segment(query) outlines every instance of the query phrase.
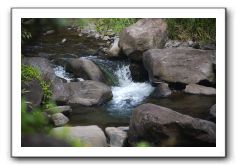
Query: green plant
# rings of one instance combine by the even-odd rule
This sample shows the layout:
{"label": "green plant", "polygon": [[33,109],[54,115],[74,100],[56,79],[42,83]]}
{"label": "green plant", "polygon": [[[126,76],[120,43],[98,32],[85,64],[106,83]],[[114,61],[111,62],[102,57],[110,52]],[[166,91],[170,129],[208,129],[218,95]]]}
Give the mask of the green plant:
{"label": "green plant", "polygon": [[166,20],[168,27],[168,36],[170,39],[186,41],[188,40],[192,40],[206,42],[214,42],[216,38],[216,19],[212,18],[168,18]]}
{"label": "green plant", "polygon": [[23,65],[22,63],[21,68],[21,81],[24,82],[31,81],[29,80],[35,79],[39,81],[44,93],[43,102],[43,104],[46,108],[51,102],[50,98],[51,100],[52,92],[51,85],[49,84],[45,81],[43,79],[41,75],[39,70],[38,69],[31,66]]}
{"label": "green plant", "polygon": [[136,146],[137,147],[150,147],[150,144],[148,142],[143,141],[139,142]]}
{"label": "green plant", "polygon": [[50,128],[48,118],[42,112],[40,109],[35,109],[30,112],[27,111],[27,105],[24,99],[22,99],[21,106],[21,131],[23,134],[27,134],[38,133],[46,133],[48,132]]}
{"label": "green plant", "polygon": [[128,26],[135,23],[138,20],[135,18],[99,18],[96,22],[96,29],[98,32],[105,33],[105,34],[110,30],[115,31],[113,32],[119,33],[123,29]]}

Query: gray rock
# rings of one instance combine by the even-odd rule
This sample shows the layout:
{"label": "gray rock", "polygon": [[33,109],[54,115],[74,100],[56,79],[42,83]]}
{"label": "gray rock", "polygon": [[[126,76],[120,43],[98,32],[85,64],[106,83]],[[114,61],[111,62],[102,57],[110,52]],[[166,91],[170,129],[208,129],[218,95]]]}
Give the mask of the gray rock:
{"label": "gray rock", "polygon": [[64,126],[67,122],[68,124],[69,120],[66,116],[61,113],[56,113],[51,116],[51,117],[53,121],[55,126]]}
{"label": "gray rock", "polygon": [[191,84],[187,85],[184,91],[186,93],[194,94],[209,95],[216,95],[216,89],[211,87],[206,87],[201,85],[195,84]]}
{"label": "gray rock", "polygon": [[68,40],[65,38],[63,38],[61,42],[61,44],[63,44]]}
{"label": "gray rock", "polygon": [[124,128],[108,127],[105,130],[106,134],[109,138],[110,146],[113,147],[120,147],[124,146],[125,142],[127,138],[127,132],[123,131]]}
{"label": "gray rock", "polygon": [[181,42],[176,40],[168,40],[165,45],[165,49],[166,48],[179,47],[181,44]]}
{"label": "gray rock", "polygon": [[31,108],[28,110],[32,110],[32,108],[37,107],[39,107],[41,105],[43,98],[44,93],[39,81],[35,79],[30,80],[32,81],[24,82],[22,84],[22,95],[24,99],[25,97],[27,104],[28,102],[28,108]]}
{"label": "gray rock", "polygon": [[177,48],[157,49],[152,49],[145,52],[143,56],[143,62],[144,66],[148,72],[150,81],[155,82],[162,80],[169,82],[178,82],[188,84],[201,82],[199,81],[203,80],[207,80],[211,82],[215,82],[215,77],[213,68],[213,64],[215,61],[215,51],[207,50],[203,50],[188,48],[181,47]]}
{"label": "gray rock", "polygon": [[109,50],[108,53],[110,58],[111,57],[119,57],[121,50],[119,46],[118,47],[119,39],[120,38],[116,38],[114,41],[113,45],[112,46]]}
{"label": "gray rock", "polygon": [[50,133],[52,135],[58,137],[60,137],[60,135],[67,133],[67,137],[63,137],[65,141],[73,141],[78,140],[82,142],[85,146],[92,147],[105,147],[107,146],[106,139],[104,132],[103,133],[102,129],[95,125],[90,125],[92,126],[85,126],[67,127],[63,127],[53,128]]}
{"label": "gray rock", "polygon": [[215,123],[208,121],[200,119],[189,117],[191,116],[184,115],[167,108],[152,104],[144,104],[134,109],[130,122],[129,130],[128,135],[128,143],[135,147],[137,143],[141,141],[147,141],[150,145],[155,146],[199,146],[197,147],[204,146],[215,146],[216,140],[216,127]]}
{"label": "gray rock", "polygon": [[208,119],[211,121],[216,122],[216,104],[214,105],[210,108]]}
{"label": "gray rock", "polygon": [[110,37],[109,36],[105,36],[101,39],[105,41],[106,41],[110,39]]}
{"label": "gray rock", "polygon": [[43,79],[50,84],[54,85],[56,83],[60,83],[63,81],[57,77],[53,69],[51,64],[50,64],[49,60],[45,59],[47,58],[37,57],[25,57],[24,59],[23,57],[22,64],[23,64],[31,66],[37,68],[40,72],[42,76]]}
{"label": "gray rock", "polygon": [[167,26],[166,22],[162,19],[152,18],[147,18],[145,19],[141,19],[134,24],[126,28],[121,32],[119,37],[120,39],[119,43],[119,47],[122,49],[123,53],[133,60],[138,61],[142,61],[142,56],[144,51],[151,49],[158,48],[163,48],[166,42],[167,36]]}
{"label": "gray rock", "polygon": [[55,33],[55,30],[49,30],[44,33],[43,34],[43,35],[47,36],[45,35],[50,35]]}
{"label": "gray rock", "polygon": [[112,93],[111,88],[103,83],[98,82],[89,80],[85,81],[76,82],[64,83],[60,83],[55,86],[53,93],[53,100],[67,104],[89,106],[100,105],[105,102],[111,100],[112,96]]}
{"label": "gray rock", "polygon": [[69,61],[69,67],[68,65],[67,70],[71,71],[78,77],[82,78],[86,80],[92,80],[97,81],[104,82],[105,78],[102,72],[98,66],[95,63],[88,59],[82,58],[76,58],[78,59],[73,59]]}
{"label": "gray rock", "polygon": [[169,88],[169,87],[167,83],[161,83],[157,84],[157,85],[153,93],[152,94],[153,97],[157,98],[166,97],[170,95],[171,95],[172,92],[171,91]]}

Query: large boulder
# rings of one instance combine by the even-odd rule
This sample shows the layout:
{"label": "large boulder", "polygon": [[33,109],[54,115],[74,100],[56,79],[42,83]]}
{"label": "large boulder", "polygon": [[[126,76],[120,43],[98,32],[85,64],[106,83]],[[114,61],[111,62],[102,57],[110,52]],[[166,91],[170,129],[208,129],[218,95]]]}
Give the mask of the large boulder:
{"label": "large boulder", "polygon": [[141,19],[134,24],[126,28],[120,33],[120,37],[119,46],[122,49],[123,53],[133,60],[137,61],[141,61],[142,59],[143,52],[150,49],[161,48],[163,48],[166,42],[167,36],[167,25],[164,19],[151,18],[147,18],[145,19]]}
{"label": "large boulder", "polygon": [[[60,140],[60,138],[64,138],[63,140],[70,142],[77,141],[81,141],[84,146],[93,147],[106,147],[107,145],[106,138],[104,133],[102,130],[102,129],[95,125],[90,125],[92,126],[85,126],[67,127],[61,127],[53,128],[50,133],[52,135],[59,138]],[[62,136],[63,134],[63,137]]]}
{"label": "large boulder", "polygon": [[149,143],[153,146],[215,146],[216,140],[216,127],[215,123],[208,121],[191,117],[186,115],[181,114],[170,109],[152,104],[144,104],[134,109],[132,115],[129,128],[128,137],[128,141],[132,146],[136,146],[138,142],[145,141]]}
{"label": "large boulder", "polygon": [[87,106],[100,105],[103,103],[112,99],[112,92],[110,87],[103,83],[89,80],[85,80],[87,81],[74,82],[66,83],[60,83],[56,84],[56,85],[53,92],[53,98],[56,102],[60,102],[73,105],[80,105]]}
{"label": "large boulder", "polygon": [[184,91],[186,93],[193,94],[208,95],[216,95],[216,89],[211,87],[206,87],[201,85],[195,84],[191,84],[187,85]]}
{"label": "large boulder", "polygon": [[148,72],[150,81],[155,82],[162,80],[169,82],[174,82],[174,83],[178,82],[188,84],[197,83],[203,80],[207,80],[210,82],[215,82],[215,76],[213,66],[215,62],[215,51],[211,50],[201,50],[190,48],[182,48],[177,48],[157,49],[153,49],[146,51],[143,55],[143,62],[144,66]]}
{"label": "large boulder", "polygon": [[35,107],[39,107],[40,106],[43,99],[44,93],[39,81],[35,79],[33,79],[27,82],[23,82],[22,85],[22,95],[26,100],[26,101],[28,104],[28,108],[30,108],[30,109]]}
{"label": "large boulder", "polygon": [[121,147],[125,145],[127,138],[127,132],[123,130],[123,126],[122,128],[118,127],[117,128],[115,127],[107,127],[105,130],[106,134],[109,138],[109,143],[111,147]]}
{"label": "large boulder", "polygon": [[40,57],[25,57],[24,59],[23,57],[22,64],[23,64],[31,66],[37,68],[40,72],[42,76],[43,79],[50,84],[54,85],[56,83],[61,83],[62,81],[61,79],[57,77],[48,59]]}
{"label": "large boulder", "polygon": [[105,80],[105,78],[102,72],[98,66],[92,61],[88,59],[82,58],[76,58],[78,59],[73,59],[69,61],[69,67],[66,67],[70,70],[68,71],[71,71],[78,77],[82,78],[86,80],[92,80],[102,82],[106,81]]}

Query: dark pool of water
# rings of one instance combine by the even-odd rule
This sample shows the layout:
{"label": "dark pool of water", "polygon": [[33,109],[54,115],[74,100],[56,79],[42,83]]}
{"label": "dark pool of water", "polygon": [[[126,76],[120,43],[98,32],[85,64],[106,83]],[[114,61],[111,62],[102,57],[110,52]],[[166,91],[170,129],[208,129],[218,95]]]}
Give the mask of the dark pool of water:
{"label": "dark pool of water", "polygon": [[[173,109],[174,110],[183,114],[189,115],[196,118],[206,119],[208,115],[209,109],[216,102],[216,98],[215,96],[193,95],[181,93],[177,93],[170,96],[166,98],[162,98],[158,99],[150,98],[146,99],[143,103],[151,103],[169,108]],[[82,125],[97,125],[104,129],[105,127],[112,126],[128,126],[131,114],[132,113],[128,113],[125,115],[119,115],[116,113],[110,112],[106,109],[106,105],[102,106],[96,107],[73,107],[73,111],[70,115],[70,120],[69,124],[73,126]]]}

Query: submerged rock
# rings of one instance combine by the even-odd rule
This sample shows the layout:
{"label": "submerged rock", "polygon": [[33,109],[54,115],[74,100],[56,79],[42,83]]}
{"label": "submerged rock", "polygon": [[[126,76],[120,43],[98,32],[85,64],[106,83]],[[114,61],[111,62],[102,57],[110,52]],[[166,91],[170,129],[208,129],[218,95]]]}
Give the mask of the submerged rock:
{"label": "submerged rock", "polygon": [[216,95],[216,89],[211,87],[207,87],[200,85],[194,84],[191,84],[187,85],[184,91],[185,93],[196,94],[211,95]]}
{"label": "submerged rock", "polygon": [[98,66],[92,61],[88,59],[83,58],[79,58],[77,59],[73,59],[69,61],[69,67],[66,67],[71,71],[78,77],[82,78],[86,80],[91,80],[103,82],[105,81],[105,78],[102,72]]}
{"label": "submerged rock", "polygon": [[199,81],[203,80],[207,80],[211,82],[215,82],[215,76],[213,66],[215,62],[215,51],[207,50],[201,50],[189,48],[183,48],[178,48],[156,49],[152,49],[145,52],[143,56],[143,62],[144,66],[148,72],[150,81],[154,82],[158,81],[163,80],[167,82],[174,82],[174,83],[178,82],[188,84],[201,82]]}
{"label": "submerged rock", "polygon": [[107,127],[105,130],[106,134],[109,138],[109,142],[111,143],[109,143],[111,147],[120,147],[124,146],[125,142],[126,144],[127,136],[127,132],[125,130],[128,128],[120,127]]}
{"label": "submerged rock", "polygon": [[[82,142],[83,146],[94,147],[105,147],[107,146],[106,139],[104,132],[103,133],[102,129],[95,125],[90,125],[92,126],[85,126],[67,127],[61,127],[53,128],[50,133],[52,135],[59,138],[65,138],[62,140],[69,141],[78,141]],[[65,134],[67,135],[62,137],[60,136],[65,135]]]}
{"label": "submerged rock", "polygon": [[215,146],[216,142],[216,127],[215,123],[208,121],[191,117],[186,115],[181,114],[170,109],[152,104],[144,104],[134,109],[131,119],[129,128],[128,137],[128,143],[135,147],[138,142],[144,141],[148,142],[152,146],[210,146]]}
{"label": "submerged rock", "polygon": [[97,82],[96,81],[86,80],[86,81],[63,83],[56,84],[56,85],[53,92],[53,99],[57,102],[66,103],[74,105],[78,105],[89,106],[100,105],[105,102],[108,101],[112,98],[112,93],[111,88],[103,83]]}
{"label": "submerged rock", "polygon": [[51,117],[53,121],[55,126],[64,126],[67,122],[68,124],[69,120],[66,116],[61,113],[56,113],[51,116]]}
{"label": "submerged rock", "polygon": [[169,87],[167,83],[161,83],[157,84],[157,85],[153,93],[152,94],[153,97],[157,98],[166,97],[170,95],[171,95],[172,92],[171,91],[169,88]]}
{"label": "submerged rock", "polygon": [[151,18],[147,18],[145,19],[141,19],[134,24],[126,28],[121,32],[119,37],[120,39],[119,43],[119,47],[122,49],[123,53],[133,60],[138,61],[142,61],[142,58],[143,52],[149,49],[159,48],[163,48],[165,44],[167,37],[167,26],[166,22],[162,19]]}

